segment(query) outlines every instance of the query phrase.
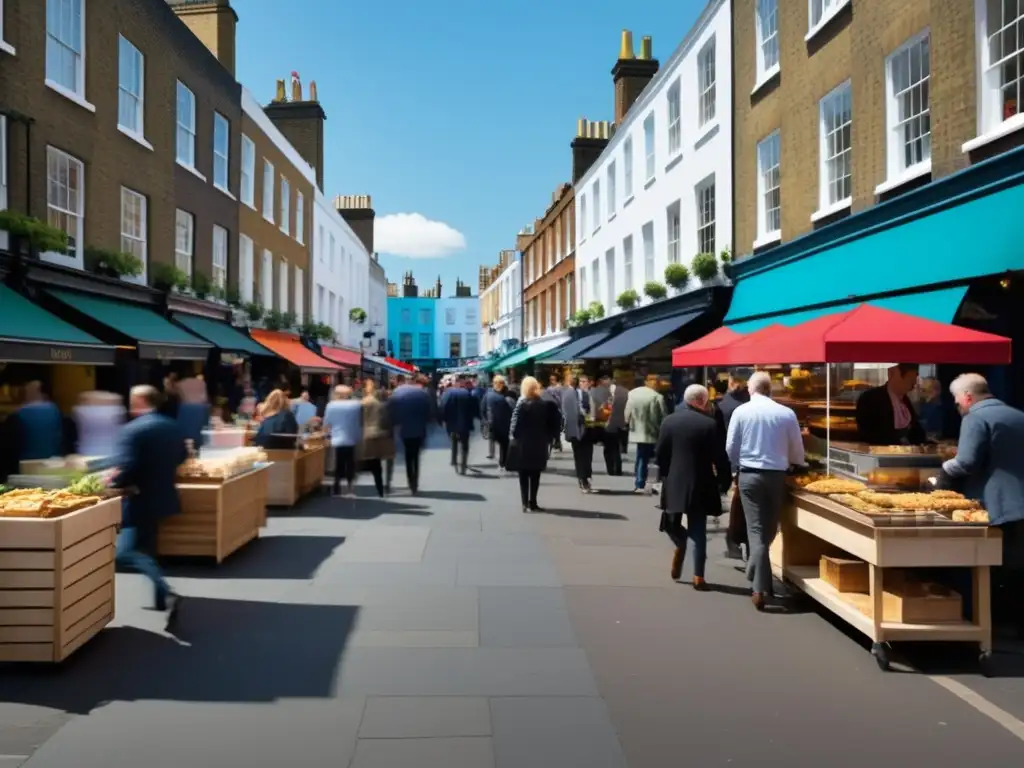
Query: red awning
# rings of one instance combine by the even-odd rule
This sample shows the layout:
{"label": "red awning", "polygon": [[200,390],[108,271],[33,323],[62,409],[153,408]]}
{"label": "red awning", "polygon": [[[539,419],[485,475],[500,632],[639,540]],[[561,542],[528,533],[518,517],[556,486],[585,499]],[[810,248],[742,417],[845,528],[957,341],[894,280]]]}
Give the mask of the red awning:
{"label": "red awning", "polygon": [[304,346],[296,334],[282,332],[252,329],[249,334],[255,340],[292,364],[305,371],[320,373],[335,373],[340,371],[340,366],[316,354]]}
{"label": "red awning", "polygon": [[405,370],[409,372],[414,372],[417,370],[414,365],[401,361],[391,357],[384,357],[383,359],[390,364],[394,366]]}
{"label": "red awning", "polygon": [[674,349],[672,355],[673,367],[693,367],[706,365],[700,361],[700,357],[693,357],[694,353],[699,353],[721,348],[742,338],[741,334],[727,327],[721,327],[690,343]]}
{"label": "red awning", "polygon": [[772,336],[783,330],[787,330],[786,326],[776,323],[760,329],[747,335],[738,335],[735,339],[720,346],[689,352],[686,356],[686,365],[691,367],[698,366],[725,366],[741,364],[735,361],[744,357],[745,352],[735,353],[735,350],[757,349],[759,341]]}
{"label": "red awning", "polygon": [[340,365],[360,368],[362,363],[362,356],[361,352],[351,350],[342,348],[327,346],[321,346],[323,356],[332,361]]}
{"label": "red awning", "polygon": [[1008,364],[1011,359],[1011,340],[1004,337],[925,319],[868,304],[861,304],[851,310],[825,315],[790,328],[777,327],[766,335],[763,330],[723,349],[730,365],[809,363],[897,362],[935,364],[991,365]]}

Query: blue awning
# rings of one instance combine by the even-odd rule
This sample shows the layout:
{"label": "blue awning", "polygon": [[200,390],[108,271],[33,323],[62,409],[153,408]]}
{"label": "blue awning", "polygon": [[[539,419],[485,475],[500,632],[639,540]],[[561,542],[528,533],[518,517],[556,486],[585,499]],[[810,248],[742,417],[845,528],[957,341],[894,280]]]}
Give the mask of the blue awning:
{"label": "blue awning", "polygon": [[538,361],[547,364],[556,364],[569,363],[582,358],[583,353],[603,341],[611,334],[607,331],[598,331],[569,342],[555,349],[545,356],[539,356]]}
{"label": "blue awning", "polygon": [[617,335],[590,349],[581,356],[585,359],[609,359],[630,357],[672,334],[702,314],[702,312],[692,312],[669,317],[628,328]]}
{"label": "blue awning", "polygon": [[[959,307],[967,291],[967,286],[957,287],[871,300],[868,303],[898,312],[944,323],[952,323]],[[792,326],[829,314],[848,310],[862,302],[858,301],[846,304],[824,308],[792,312],[729,325],[731,329],[739,333],[748,334],[774,323]]]}
{"label": "blue awning", "polygon": [[743,269],[735,287],[725,323],[731,327],[760,316],[777,315],[806,307],[834,303],[872,302],[874,297],[925,286],[964,283],[972,279],[1024,269],[1019,220],[1024,207],[1024,184],[1020,184],[951,205],[948,201],[860,232],[840,237],[836,242],[809,248],[775,264],[767,263],[763,268]]}

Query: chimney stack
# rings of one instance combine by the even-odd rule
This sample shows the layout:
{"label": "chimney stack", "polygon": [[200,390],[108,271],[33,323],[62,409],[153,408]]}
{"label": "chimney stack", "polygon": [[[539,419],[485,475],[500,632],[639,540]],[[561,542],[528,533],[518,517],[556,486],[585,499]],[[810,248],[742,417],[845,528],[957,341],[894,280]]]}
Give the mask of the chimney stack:
{"label": "chimney stack", "polygon": [[318,189],[322,191],[324,187],[324,125],[326,114],[318,100],[317,90],[315,81],[310,81],[308,99],[303,99],[301,81],[297,72],[291,72],[291,100],[286,99],[285,81],[280,79],[276,81],[276,94],[274,100],[263,108],[265,113],[299,153],[315,170]]}
{"label": "chimney stack", "polygon": [[193,33],[214,55],[232,77],[236,77],[236,29],[238,18],[231,6],[229,0],[167,0],[174,12]]}
{"label": "chimney stack", "polygon": [[628,30],[622,30],[619,57],[611,72],[613,78],[615,97],[615,125],[619,125],[646,86],[658,71],[660,63],[652,56],[652,39],[649,35],[642,38],[639,58],[634,55],[632,32]]}
{"label": "chimney stack", "polygon": [[351,227],[369,253],[374,253],[374,232],[375,212],[372,206],[372,199],[370,195],[339,195],[334,198],[334,207]]}
{"label": "chimney stack", "polygon": [[576,136],[570,145],[572,152],[572,183],[576,184],[586,173],[591,166],[598,158],[614,134],[615,126],[608,121],[591,121],[582,117],[578,122]]}

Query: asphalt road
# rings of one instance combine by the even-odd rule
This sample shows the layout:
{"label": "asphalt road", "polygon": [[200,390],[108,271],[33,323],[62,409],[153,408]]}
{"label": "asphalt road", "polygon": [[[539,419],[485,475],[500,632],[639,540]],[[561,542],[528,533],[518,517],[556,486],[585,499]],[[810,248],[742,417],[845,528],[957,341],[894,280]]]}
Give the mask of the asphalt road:
{"label": "asphalt road", "polygon": [[574,487],[569,454],[555,455],[541,487],[542,513],[522,515],[515,478],[500,478],[476,442],[465,478],[452,472],[442,447],[426,453],[421,495],[409,497],[399,466],[394,497],[377,501],[363,479],[356,499],[320,497],[272,515],[263,537],[221,565],[177,564],[170,569],[176,587],[187,596],[176,637],[163,632],[162,616],[144,608],[150,595],[140,576],[118,575],[117,622],[58,668],[0,667],[0,768],[109,768],[122,765],[155,768],[375,768],[616,768],[746,766],[894,766],[1024,765],[1024,656],[1005,655],[1006,677],[984,680],[971,667],[974,654],[930,647],[906,649],[907,672],[880,672],[859,638],[800,599],[773,613],[755,613],[732,562],[720,558],[722,533],[711,531],[709,579],[718,589],[703,594],[669,580],[669,542],[657,530],[658,514],[649,498],[629,494],[630,479],[596,475],[598,494],[582,497]]}

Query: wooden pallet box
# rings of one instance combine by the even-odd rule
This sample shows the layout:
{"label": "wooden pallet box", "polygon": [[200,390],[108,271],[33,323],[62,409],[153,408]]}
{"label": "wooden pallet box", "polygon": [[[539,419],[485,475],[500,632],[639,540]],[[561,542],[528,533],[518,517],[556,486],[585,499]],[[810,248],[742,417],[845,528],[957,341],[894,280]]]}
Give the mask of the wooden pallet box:
{"label": "wooden pallet box", "polygon": [[120,497],[115,497],[56,519],[0,517],[0,662],[61,662],[113,620],[115,608],[115,553],[116,533],[122,517]]}
{"label": "wooden pallet box", "polygon": [[820,560],[820,578],[840,592],[868,593],[870,589],[869,578],[869,567],[867,563],[859,560],[843,559],[826,555],[823,555]]}
{"label": "wooden pallet box", "polygon": [[320,488],[325,473],[327,448],[321,446],[304,450],[267,450],[268,460],[272,462],[269,479],[268,505],[290,507],[295,505],[300,498]]}

